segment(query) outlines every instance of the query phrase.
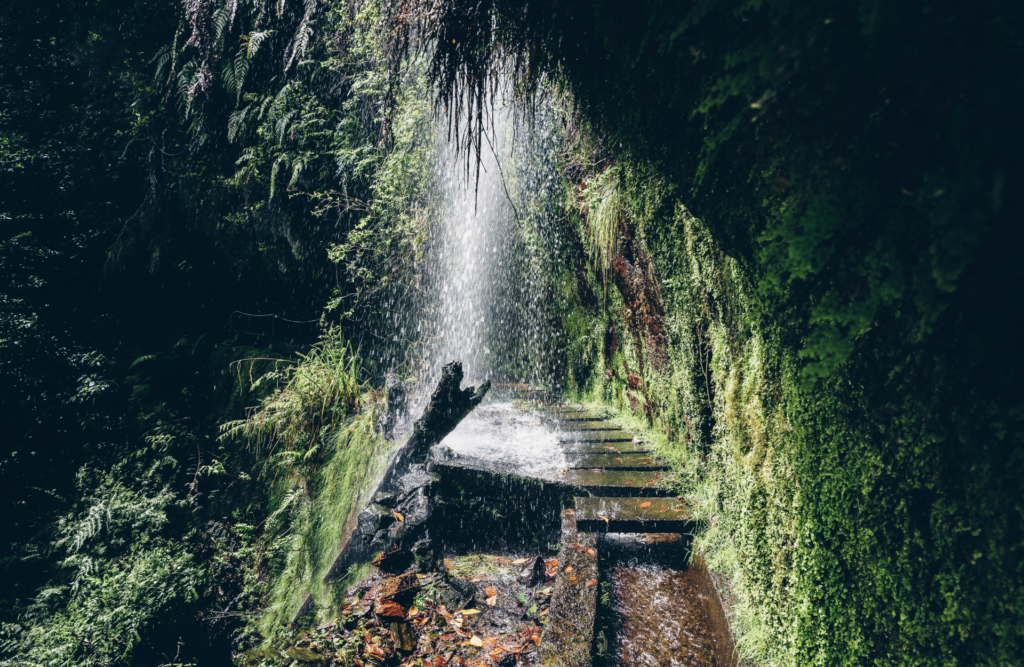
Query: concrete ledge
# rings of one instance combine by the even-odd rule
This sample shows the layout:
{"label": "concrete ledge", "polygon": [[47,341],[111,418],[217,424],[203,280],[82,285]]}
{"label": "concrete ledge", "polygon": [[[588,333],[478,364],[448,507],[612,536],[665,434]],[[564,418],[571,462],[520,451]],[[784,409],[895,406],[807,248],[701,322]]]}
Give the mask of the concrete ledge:
{"label": "concrete ledge", "polygon": [[597,602],[598,561],[596,551],[597,543],[596,534],[577,532],[575,518],[571,509],[563,512],[561,542],[557,577],[555,582],[550,609],[539,649],[539,658],[541,667],[588,667],[591,663],[591,652],[593,643]]}
{"label": "concrete ledge", "polygon": [[[690,533],[697,527],[698,523],[691,518],[689,508],[684,504],[674,499],[633,497],[592,497],[576,499],[577,527],[582,531],[628,533]],[[648,503],[649,507],[640,507]],[[681,512],[675,511],[679,509],[686,510]]]}

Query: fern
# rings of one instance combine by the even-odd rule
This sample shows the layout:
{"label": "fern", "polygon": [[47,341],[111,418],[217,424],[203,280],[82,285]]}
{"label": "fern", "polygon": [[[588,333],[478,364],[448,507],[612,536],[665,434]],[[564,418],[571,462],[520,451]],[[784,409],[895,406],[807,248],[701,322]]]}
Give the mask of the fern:
{"label": "fern", "polygon": [[144,355],[137,358],[133,361],[129,367],[129,369],[133,368],[137,365],[155,360],[159,357],[155,354],[151,354],[149,355]]}

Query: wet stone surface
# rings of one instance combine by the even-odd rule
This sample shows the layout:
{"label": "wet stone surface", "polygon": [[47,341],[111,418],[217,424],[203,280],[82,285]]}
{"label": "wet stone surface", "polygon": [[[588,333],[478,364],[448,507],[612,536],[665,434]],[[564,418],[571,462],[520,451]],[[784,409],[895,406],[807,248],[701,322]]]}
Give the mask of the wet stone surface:
{"label": "wet stone surface", "polygon": [[719,644],[709,613],[707,570],[688,566],[688,539],[680,534],[657,533],[653,534],[611,534],[600,536],[599,545],[602,556],[601,565],[609,587],[609,603],[602,611],[602,628],[608,639],[609,663],[618,667],[730,667],[734,664]]}
{"label": "wet stone surface", "polygon": [[597,603],[598,566],[596,534],[576,532],[574,510],[566,510],[563,515],[562,525],[561,548],[557,565],[557,577],[552,595],[550,616],[547,623],[540,648],[540,662],[543,667],[584,667],[590,665]]}
{"label": "wet stone surface", "polygon": [[563,483],[584,488],[590,495],[607,496],[639,496],[652,497],[668,495],[668,491],[661,487],[662,474],[655,471],[621,471],[609,470],[603,471],[588,470],[569,470],[562,473],[557,480]]}
{"label": "wet stone surface", "polygon": [[639,470],[667,470],[668,466],[648,452],[614,452],[608,451],[600,452],[585,452],[573,451],[566,454],[570,468],[588,469],[593,468]]}
{"label": "wet stone surface", "polygon": [[687,532],[695,526],[691,519],[692,509],[686,502],[671,498],[624,497],[624,498],[593,497],[576,499],[577,523],[580,530],[599,532],[661,532],[672,533]]}

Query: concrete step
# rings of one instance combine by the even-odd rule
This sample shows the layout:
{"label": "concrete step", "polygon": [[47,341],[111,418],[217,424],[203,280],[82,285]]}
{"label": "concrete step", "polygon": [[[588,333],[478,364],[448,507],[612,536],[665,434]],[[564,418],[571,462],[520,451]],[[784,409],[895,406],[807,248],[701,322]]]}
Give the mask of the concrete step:
{"label": "concrete step", "polygon": [[[611,497],[582,497],[576,499],[576,524],[579,531],[639,533],[689,533],[698,525],[692,518],[692,507],[684,501],[679,501],[673,498]],[[648,507],[640,507],[649,503]]]}
{"label": "concrete step", "polygon": [[633,438],[633,434],[617,428],[612,428],[603,430],[594,429],[583,431],[572,431],[560,430],[557,435],[560,443],[589,442],[632,442]]}
{"label": "concrete step", "polygon": [[596,472],[592,470],[570,469],[559,475],[557,482],[578,487],[589,495],[610,497],[633,496],[657,497],[670,495],[668,491],[660,487],[661,473],[656,471],[616,471]]}
{"label": "concrete step", "polygon": [[591,650],[594,638],[597,597],[598,564],[596,533],[578,533],[573,510],[567,510],[563,513],[558,572],[553,588],[548,617],[539,648],[539,662],[542,667],[588,667],[591,663]]}
{"label": "concrete step", "polygon": [[619,453],[624,452],[650,454],[649,447],[643,443],[635,443],[630,439],[624,439],[620,441],[615,440],[603,441],[560,441],[560,445],[567,455],[572,454],[601,453]]}
{"label": "concrete step", "polygon": [[651,452],[612,452],[607,450],[603,452],[586,452],[574,451],[566,453],[570,468],[578,469],[592,469],[596,468],[608,470],[667,470],[668,466],[654,457]]}

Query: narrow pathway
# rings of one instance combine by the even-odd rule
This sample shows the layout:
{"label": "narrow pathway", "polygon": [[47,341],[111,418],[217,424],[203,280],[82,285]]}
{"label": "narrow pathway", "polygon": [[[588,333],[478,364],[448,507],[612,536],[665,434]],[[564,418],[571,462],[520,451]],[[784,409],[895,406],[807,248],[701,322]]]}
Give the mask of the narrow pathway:
{"label": "narrow pathway", "polygon": [[[602,417],[576,407],[557,404],[557,397],[531,392],[515,392],[512,397],[541,405],[541,422],[557,434],[558,444],[568,465],[553,477],[544,478],[547,487],[561,488],[563,507],[558,572],[539,653],[541,667],[588,667],[594,663],[593,647],[608,644],[605,629],[614,636],[603,664],[612,667],[649,667],[694,665],[724,667],[735,665],[729,636],[727,629],[713,628],[707,618],[721,616],[712,609],[718,598],[703,567],[690,568],[685,537],[695,529],[690,504],[674,497],[663,487],[663,474],[668,468],[641,440]],[[644,545],[657,544],[668,558],[654,564],[622,551],[621,544],[639,545],[648,556],[652,550]],[[486,473],[487,463],[457,459],[438,462],[436,469],[471,469]],[[676,612],[678,617],[669,620],[663,614]]]}

